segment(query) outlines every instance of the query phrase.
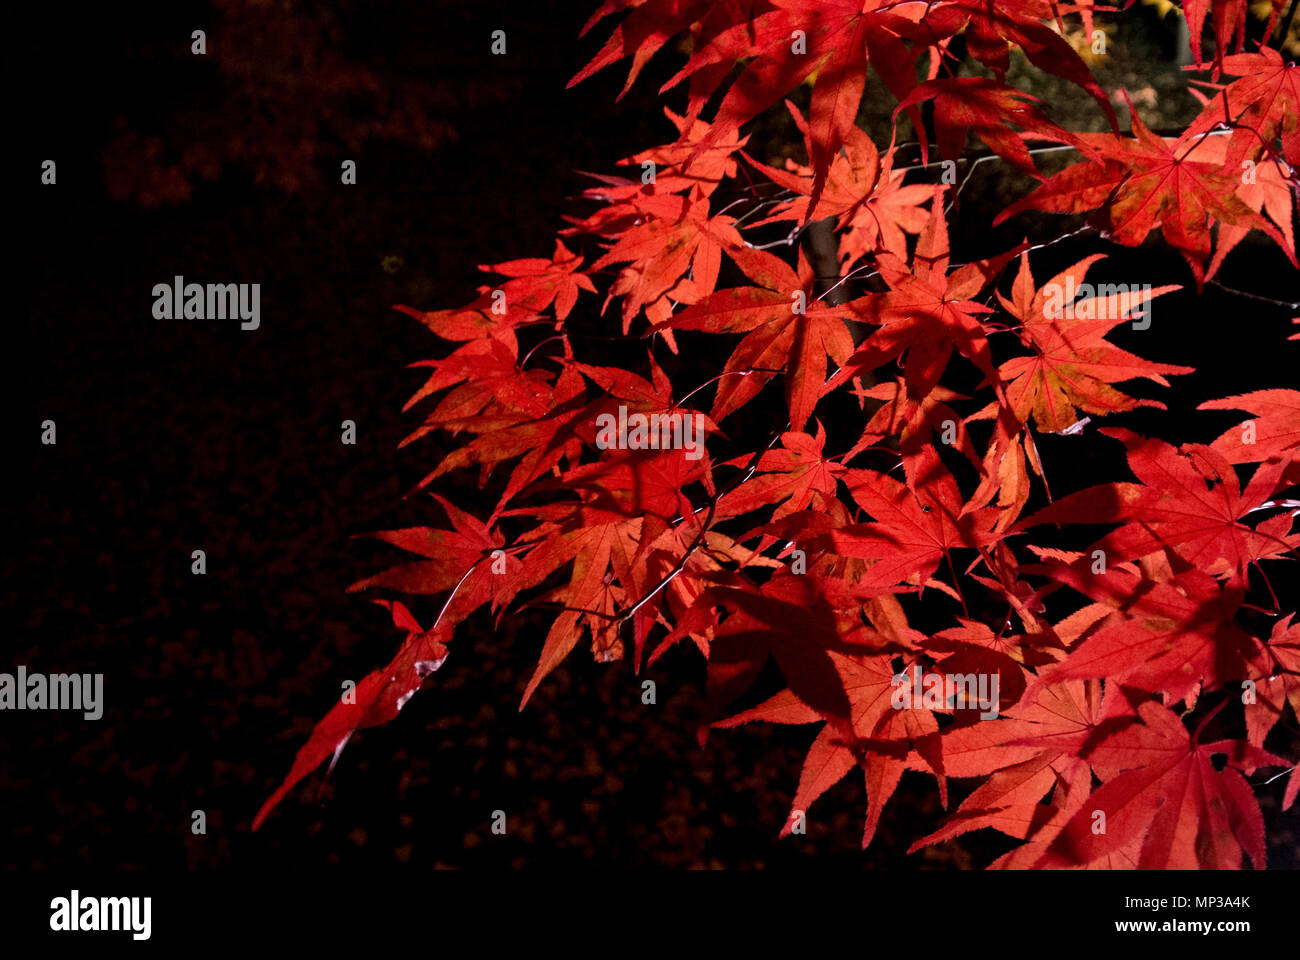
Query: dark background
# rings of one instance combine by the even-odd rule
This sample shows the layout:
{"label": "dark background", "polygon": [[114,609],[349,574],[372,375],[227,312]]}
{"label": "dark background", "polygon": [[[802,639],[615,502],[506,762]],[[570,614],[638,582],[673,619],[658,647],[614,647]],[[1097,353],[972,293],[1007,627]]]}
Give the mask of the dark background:
{"label": "dark background", "polygon": [[[106,711],[97,723],[59,711],[0,715],[1,860],[9,866],[167,866],[409,863],[460,867],[597,862],[626,866],[781,866],[809,862],[878,867],[981,867],[1010,844],[989,830],[907,857],[906,846],[938,824],[934,780],[907,773],[868,852],[859,851],[866,800],[860,777],[851,775],[812,808],[808,836],[777,841],[812,731],[756,725],[694,742],[705,672],[699,658],[681,650],[655,665],[659,705],[644,707],[628,664],[597,665],[578,651],[517,711],[547,623],[526,615],[458,634],[448,663],[393,724],[354,735],[324,790],[320,771],[298,787],[256,836],[248,823],[341,687],[388,660],[399,638],[382,610],[344,588],[400,559],[396,552],[352,535],[442,519],[425,497],[402,498],[445,452],[437,437],[396,449],[420,418],[400,409],[424,378],[405,366],[442,348],[394,302],[430,309],[467,303],[484,277],[475,265],[549,253],[563,213],[588,209],[567,200],[590,183],[575,171],[613,172],[613,161],[672,137],[655,91],[679,58],[667,48],[619,103],[624,64],[566,92],[566,80],[600,48],[609,26],[577,39],[592,2],[488,3],[275,5],[185,4],[108,11],[47,6],[15,34],[20,76],[11,186],[18,208],[9,426],[18,480],[5,502],[3,670],[104,672]],[[1208,440],[1235,421],[1232,414],[1187,415],[1204,399],[1297,381],[1287,312],[1213,289],[1164,299],[1154,330],[1114,336],[1144,357],[1201,368],[1161,395],[1172,409],[1122,421],[1173,441]],[[178,274],[191,281],[261,283],[262,328],[244,333],[236,321],[154,320],[152,286]],[[988,163],[967,188],[953,230],[956,259],[1003,249],[1022,237],[1026,223],[986,229],[1010,189]],[[1162,96],[1181,84],[1160,25],[1140,19],[1109,67],[1115,84],[1152,76]],[[1225,284],[1294,300],[1297,275],[1274,248],[1249,241],[1228,259]],[[1114,253],[1105,269],[1151,283],[1192,283],[1182,260],[1155,246]],[[1280,781],[1258,792],[1269,830],[1271,866],[1296,866],[1296,818],[1279,815]],[[1095,467],[1066,438],[1044,439],[1042,449],[1077,486],[1116,476],[1118,455]],[[1087,238],[1044,250],[1034,269],[1065,266],[1104,246]],[[799,152],[784,129],[761,130],[751,150],[768,161]],[[471,512],[482,507],[466,479],[437,488]],[[509,55],[488,55],[491,30],[507,30]],[[191,30],[208,30],[208,56],[190,55]],[[1187,99],[1170,92],[1173,116],[1146,119],[1186,122]],[[43,159],[58,161],[58,186],[38,183]],[[357,186],[338,183],[341,160],[357,160]],[[39,423],[57,421],[58,446],[41,446]],[[492,810],[508,812],[509,835],[490,835]],[[357,446],[339,443],[341,420],[357,422]],[[191,550],[207,551],[207,576],[191,575]],[[190,835],[191,811],[206,810],[208,834]],[[892,101],[863,108],[887,116]],[[1064,220],[1027,227],[1061,231]]]}

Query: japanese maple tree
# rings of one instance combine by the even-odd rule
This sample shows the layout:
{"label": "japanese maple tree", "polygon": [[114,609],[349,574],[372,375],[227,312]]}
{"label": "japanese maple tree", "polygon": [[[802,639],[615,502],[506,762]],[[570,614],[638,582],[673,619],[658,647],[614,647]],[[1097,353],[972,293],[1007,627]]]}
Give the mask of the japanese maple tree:
{"label": "japanese maple tree", "polygon": [[[583,31],[605,26],[609,37],[573,82],[626,65],[626,91],[655,57],[687,52],[662,89],[673,138],[620,161],[629,175],[603,174],[539,256],[491,264],[473,302],[439,309],[399,306],[435,334],[441,346],[413,400],[426,414],[407,442],[441,430],[454,445],[419,484],[439,506],[431,525],[376,533],[411,558],[352,587],[380,593],[402,638],[397,650],[322,719],[252,826],[361,728],[389,722],[455,650],[466,620],[543,609],[550,621],[520,707],[575,650],[642,671],[679,643],[696,650],[708,684],[698,735],[754,722],[816,726],[786,822],[766,826],[789,834],[828,788],[852,773],[866,780],[865,847],[905,772],[931,777],[945,807],[956,784],[963,799],[913,849],[987,827],[1021,842],[991,865],[1016,868],[1265,867],[1264,791],[1289,809],[1300,787],[1294,731],[1300,697],[1296,594],[1283,587],[1300,543],[1300,388],[1275,381],[1243,394],[1187,397],[1199,443],[1177,444],[1134,430],[1124,416],[1154,410],[1192,368],[1129,352],[1114,334],[1149,327],[1153,305],[1181,288],[1201,292],[1248,234],[1259,234],[1295,265],[1294,202],[1300,183],[1300,70],[1283,50],[1296,8],[1275,0],[1265,24],[1250,25],[1243,0],[1186,0],[1198,117],[1183,130],[1151,131],[1121,91],[1119,112],[1071,38],[1130,11],[1081,0],[606,0]],[[975,165],[987,160],[1036,181],[997,214],[996,224],[1038,215],[1085,215],[1050,238],[954,257],[951,223]],[[1184,284],[1099,284],[1087,278],[1108,254],[1155,238],[1187,264]],[[1101,130],[1067,130],[1044,103],[1007,80],[1018,62],[1072,87],[1101,120]],[[793,121],[807,162],[754,156],[752,125],[764,115]],[[1072,436],[1109,480],[1083,483],[1039,451],[1044,435]],[[1260,350],[1287,349],[1286,304],[1254,295]],[[889,92],[892,129],[874,139],[857,121],[868,88]],[[474,512],[435,490],[444,476],[475,473],[487,507]],[[1042,248],[1086,232],[1098,250],[1058,270]],[[821,223],[837,241],[829,268],[800,242]],[[423,624],[392,593],[431,598]],[[772,662],[784,687],[765,697],[756,684]],[[932,677],[968,679],[955,695]]]}

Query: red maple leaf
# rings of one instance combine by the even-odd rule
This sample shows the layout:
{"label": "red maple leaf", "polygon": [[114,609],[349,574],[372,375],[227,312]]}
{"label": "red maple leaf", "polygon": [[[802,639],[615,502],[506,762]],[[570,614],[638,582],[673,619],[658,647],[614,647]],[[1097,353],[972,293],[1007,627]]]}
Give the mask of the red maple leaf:
{"label": "red maple leaf", "polygon": [[1256,746],[1262,747],[1269,732],[1282,717],[1285,704],[1289,702],[1295,717],[1300,718],[1300,624],[1293,623],[1294,613],[1275,622],[1266,650],[1273,661],[1267,675],[1256,680],[1253,700],[1247,700],[1245,710],[1248,740]]}
{"label": "red maple leaf", "polygon": [[658,329],[745,334],[725,364],[712,414],[715,420],[723,419],[754,397],[776,371],[783,371],[791,426],[801,431],[811,416],[825,385],[827,356],[842,365],[852,351],[852,338],[842,318],[850,313],[848,306],[835,306],[813,297],[815,279],[812,268],[800,251],[797,273],[776,257],[764,255],[768,268],[763,285],[722,289],[659,324]]}
{"label": "red maple leaf", "polygon": [[843,478],[855,502],[872,518],[872,522],[849,525],[809,539],[811,548],[872,561],[858,587],[878,591],[906,583],[924,585],[952,550],[966,548],[980,550],[998,541],[1001,535],[994,530],[998,511],[992,508],[971,508],[966,505],[956,484],[931,447],[921,449],[908,485],[871,470],[852,470]]}
{"label": "red maple leaf", "polygon": [[1270,503],[1282,480],[1284,462],[1275,461],[1259,466],[1243,494],[1233,467],[1210,448],[1191,444],[1180,448],[1119,428],[1106,428],[1099,432],[1124,442],[1130,466],[1141,482],[1102,484],[1070,495],[1043,509],[1025,522],[1026,527],[1042,523],[1123,523],[1119,529],[1105,536],[1089,549],[1102,552],[1107,564],[1136,559],[1169,547],[1191,566],[1241,584],[1248,566],[1262,559],[1287,553],[1300,543],[1300,536],[1290,534],[1291,520],[1286,515],[1251,528],[1244,519]]}
{"label": "red maple leaf", "polygon": [[[477,481],[492,507],[482,521],[435,494],[448,521],[374,533],[411,556],[350,588],[431,596],[440,607],[429,632],[398,602],[382,601],[406,636],[394,657],[324,715],[253,822],[256,830],[286,793],[363,728],[390,721],[444,659],[453,629],[515,609],[546,613],[521,707],[580,644],[602,663],[628,657],[638,671],[681,643],[708,664],[700,733],[753,720],[821,725],[804,761],[785,835],[829,787],[860,767],[868,789],[865,846],[906,771],[933,776],[946,809],[948,777],[975,779],[962,805],[911,849],[990,827],[1021,842],[991,866],[1086,868],[1264,866],[1263,822],[1247,777],[1286,750],[1287,706],[1300,707],[1295,613],[1270,578],[1300,546],[1292,484],[1300,479],[1300,391],[1266,388],[1201,404],[1250,416],[1209,445],[1175,445],[1121,428],[1101,431],[1124,442],[1134,480],[1114,482],[1105,458],[1064,456],[1091,417],[1165,408],[1128,384],[1192,372],[1127,352],[1109,339],[1173,287],[1089,282],[1100,255],[1069,255],[1040,288],[1024,255],[1009,290],[999,282],[1017,249],[991,257],[964,209],[954,252],[948,216],[974,181],[932,183],[928,146],[956,161],[973,133],[1009,169],[1043,181],[1004,212],[1090,213],[1103,238],[1134,247],[1157,233],[1184,256],[1201,286],[1259,229],[1293,261],[1300,80],[1274,50],[1240,54],[1246,0],[1186,2],[1197,59],[1207,18],[1217,47],[1203,110],[1180,136],[1153,135],[1133,113],[1132,135],[1121,135],[1104,92],[1066,36],[1068,16],[1092,30],[1093,3],[1043,0],[606,0],[586,26],[618,15],[609,40],[573,83],[628,57],[626,89],[665,46],[684,52],[684,64],[663,89],[685,87],[682,113],[665,108],[675,139],[628,155],[580,196],[599,207],[566,217],[552,253],[480,267],[496,275],[459,309],[402,308],[447,343],[407,406],[428,400],[430,408],[404,444],[440,430],[438,461],[423,480]],[[1058,127],[1048,106],[1006,85],[1014,48],[1034,67],[1082,88],[1105,110],[1111,132],[1075,134]],[[788,105],[808,159],[769,166],[748,156],[744,126],[806,82],[809,106]],[[1200,743],[1210,713],[1191,736],[1169,706],[1198,710],[1220,698],[1246,739]],[[856,126],[872,69],[899,103],[879,136]],[[1041,180],[1029,141],[1064,143],[1082,162]],[[1053,501],[1047,477],[1086,462],[1086,488]],[[732,714],[777,672],[784,688],[755,708]],[[601,322],[579,294],[600,292],[602,317],[617,299],[622,323]],[[1068,233],[1035,244],[1039,267],[1065,249]],[[724,355],[678,347],[719,342],[695,333],[735,335]],[[793,265],[767,251],[794,242],[816,220]],[[832,297],[850,280],[868,293],[841,305]],[[785,393],[771,406],[759,394],[777,376]],[[714,387],[711,418],[688,405]],[[1300,776],[1292,773],[1281,807],[1295,803]],[[1019,520],[1040,489],[1049,505]],[[997,681],[994,707],[976,678]],[[895,162],[917,145],[921,164]]]}
{"label": "red maple leaf", "polygon": [[717,108],[710,135],[696,146],[698,151],[733,133],[812,75],[816,76],[810,107],[811,163],[815,174],[810,199],[816,207],[832,160],[855,123],[870,59],[897,96],[903,96],[915,82],[909,75],[912,58],[899,34],[908,32],[907,11],[888,9],[895,5],[879,0],[772,0],[775,7],[718,34],[694,53],[687,65],[663,85],[665,90],[704,70],[711,79],[691,88],[692,115],[697,114],[732,64],[742,59],[753,58],[735,80]]}
{"label": "red maple leaf", "polygon": [[[1053,834],[1053,823],[1063,824],[1077,809],[1089,791],[1093,769],[1085,757],[1087,745],[1110,729],[1123,728],[1131,711],[1110,685],[1104,699],[1100,681],[1069,681],[1041,688],[1034,699],[1003,711],[1000,717],[990,722],[978,721],[950,728],[942,734],[943,769],[948,777],[989,776],[935,832],[913,843],[908,852],[978,829],[993,828],[1019,839],[1040,842],[1043,836]],[[1042,798],[1054,791],[1050,805]]]}
{"label": "red maple leaf", "polygon": [[[1288,135],[1296,135],[1300,118],[1300,72],[1276,50],[1263,45],[1256,53],[1224,56],[1218,64],[1227,75],[1241,77],[1208,101],[1200,114],[1188,129],[1189,136],[1198,136],[1221,123],[1231,125],[1233,131],[1226,155],[1229,167],[1239,169],[1244,158],[1258,159],[1262,152],[1280,135],[1286,144]],[[1296,158],[1284,151],[1292,163]]]}
{"label": "red maple leaf", "polygon": [[[802,432],[788,431],[780,436],[781,447],[764,451],[755,465],[756,475],[720,498],[717,514],[719,519],[751,512],[775,504],[774,519],[805,509],[828,510],[837,499],[837,479],[845,473],[845,468],[823,452],[827,433],[821,423],[817,423],[815,437]],[[732,466],[745,466],[751,457],[742,457],[730,462]]]}
{"label": "red maple leaf", "polygon": [[1132,399],[1109,385],[1142,377],[1168,387],[1165,375],[1191,373],[1193,368],[1149,362],[1111,344],[1105,336],[1120,323],[1133,322],[1134,313],[1143,311],[1152,298],[1180,288],[1166,285],[1149,291],[1113,292],[1106,295],[1083,280],[1091,266],[1105,256],[1095,254],[1061,271],[1036,291],[1027,256],[1023,254],[1010,301],[998,294],[1002,307],[1021,324],[1015,331],[1032,356],[1009,359],[998,368],[1011,407],[1020,423],[1028,423],[1031,417],[1040,429],[1058,434],[1076,424],[1080,410],[1099,415],[1129,410],[1139,406],[1165,407],[1157,401]]}
{"label": "red maple leaf", "polygon": [[1024,142],[1029,137],[1084,147],[1084,142],[1052,123],[1034,103],[1038,99],[993,79],[977,77],[950,77],[920,83],[900,104],[895,114],[911,106],[930,100],[934,102],[934,119],[940,156],[954,162],[961,157],[968,133],[972,133],[985,143],[995,154],[1036,179],[1042,179]]}
{"label": "red maple leaf", "polygon": [[[1094,764],[1120,771],[1090,795],[1045,851],[1037,866],[1048,868],[1083,866],[1140,838],[1139,869],[1240,869],[1243,849],[1258,870],[1265,867],[1264,823],[1252,791],[1242,772],[1269,765],[1289,765],[1284,760],[1242,741],[1198,742],[1210,714],[1191,737],[1177,716],[1156,702],[1143,702],[1137,709],[1142,722],[1109,735],[1087,753]],[[1212,757],[1226,754],[1228,764],[1219,770]]]}
{"label": "red maple leaf", "polygon": [[935,193],[929,222],[918,241],[910,265],[888,252],[877,257],[881,276],[891,288],[886,294],[869,294],[849,305],[861,319],[880,325],[827,382],[827,393],[845,381],[905,355],[904,376],[909,398],[919,402],[935,388],[954,350],[971,360],[992,382],[997,380],[985,329],[979,318],[992,310],[972,299],[996,277],[1017,251],[966,264],[949,273],[949,239],[940,190]]}
{"label": "red maple leaf", "polygon": [[995,226],[1021,210],[1032,209],[1058,213],[1097,211],[1096,222],[1107,238],[1127,246],[1138,246],[1154,228],[1160,227],[1166,241],[1183,255],[1201,287],[1206,278],[1205,265],[1211,254],[1211,224],[1217,223],[1263,231],[1286,249],[1285,241],[1275,226],[1250,208],[1235,192],[1240,171],[1224,169],[1222,165],[1188,158],[1198,140],[1185,134],[1172,142],[1150,132],[1130,107],[1133,138],[1117,138],[1107,134],[1078,134],[1079,139],[1095,148],[1099,159],[1087,159],[1049,178],[1032,193],[1003,210],[994,221]]}
{"label": "red maple leaf", "polygon": [[[828,722],[823,726],[805,758],[790,815],[780,834],[790,835],[798,812],[805,814],[818,797],[858,766],[862,766],[868,800],[867,818],[862,843],[864,850],[872,841],[884,808],[907,769],[927,767],[937,756],[938,724],[930,709],[894,709],[896,695],[910,698],[912,681],[907,673],[897,675],[888,656],[855,655],[829,651],[850,705],[850,730]],[[712,725],[722,729],[757,720],[785,724],[811,723],[826,719],[822,713],[801,701],[791,690],[782,691],[759,706]]]}
{"label": "red maple leaf", "polygon": [[1228,430],[1210,445],[1231,463],[1261,462],[1278,458],[1291,461],[1300,460],[1300,391],[1285,389],[1261,390],[1202,403],[1197,409],[1244,410],[1254,414],[1254,418]]}
{"label": "red maple leaf", "polygon": [[1098,621],[1072,649],[1065,660],[1040,674],[1038,684],[1075,679],[1105,678],[1147,691],[1162,691],[1173,700],[1183,699],[1204,685],[1206,689],[1262,675],[1266,661],[1261,642],[1235,625],[1234,616],[1241,603],[1241,591],[1221,586],[1214,578],[1192,569],[1167,582],[1152,582],[1127,569],[1112,567],[1103,574],[1094,574],[1075,566],[1053,565],[1051,576],[1115,611],[1107,618]]}
{"label": "red maple leaf", "polygon": [[437,494],[432,494],[447,512],[453,530],[419,527],[376,532],[367,536],[393,544],[424,559],[394,567],[355,583],[348,588],[350,592],[376,588],[390,589],[413,595],[453,592],[440,622],[447,626],[457,624],[481,604],[491,601],[494,611],[510,603],[515,593],[515,576],[519,571],[519,561],[501,549],[505,543],[504,537]]}
{"label": "red maple leaf", "polygon": [[[776,183],[799,195],[776,204],[766,218],[755,222],[754,226],[789,220],[804,222],[837,217],[837,229],[842,230],[839,253],[842,271],[881,248],[905,260],[907,253],[907,234],[918,235],[929,220],[923,204],[934,196],[934,187],[928,184],[903,185],[905,173],[893,170],[893,147],[882,155],[862,129],[854,127],[847,133],[843,146],[832,159],[823,191],[814,209],[811,203],[814,181],[813,169],[787,159],[785,171],[777,170],[744,155],[753,166]],[[797,108],[787,101],[786,105],[802,134],[810,156],[812,152],[809,125]]]}
{"label": "red maple leaf", "polygon": [[395,625],[407,631],[407,636],[395,657],[384,667],[369,674],[354,687],[346,690],[342,698],[315,727],[308,741],[300,749],[286,778],[262,805],[252,823],[252,829],[257,830],[273,809],[293,787],[330,756],[336,761],[350,737],[357,729],[384,724],[394,719],[411,696],[418,691],[427,676],[441,666],[447,655],[446,643],[450,638],[450,628],[441,625],[425,632],[401,603],[380,600],[376,602],[390,609]]}

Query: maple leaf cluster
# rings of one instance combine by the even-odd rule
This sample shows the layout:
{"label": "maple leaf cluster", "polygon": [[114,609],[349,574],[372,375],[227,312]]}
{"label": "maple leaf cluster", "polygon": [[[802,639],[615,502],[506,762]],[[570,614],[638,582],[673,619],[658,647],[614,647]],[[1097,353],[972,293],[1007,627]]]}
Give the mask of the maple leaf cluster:
{"label": "maple leaf cluster", "polygon": [[[960,805],[913,849],[987,827],[1020,841],[995,868],[1264,867],[1265,839],[1255,771],[1280,768],[1283,809],[1296,801],[1295,759],[1265,750],[1266,737],[1300,707],[1300,634],[1293,597],[1274,591],[1272,573],[1296,555],[1300,468],[1300,391],[1279,385],[1201,403],[1202,410],[1237,412],[1239,421],[1211,443],[1176,445],[1093,420],[1163,403],[1123,392],[1142,379],[1163,388],[1192,369],[1135,356],[1108,338],[1177,286],[1115,292],[1086,280],[1100,253],[1047,277],[1026,243],[965,264],[952,263],[948,218],[962,186],[936,179],[930,140],[945,161],[967,156],[967,132],[1040,185],[1003,211],[1089,212],[1103,240],[1133,247],[1158,230],[1203,286],[1249,230],[1261,231],[1295,263],[1292,221],[1300,153],[1300,71],[1267,45],[1243,52],[1244,3],[1186,3],[1198,65],[1210,72],[1202,114],[1179,136],[1157,136],[1132,112],[1130,134],[1120,133],[1105,93],[1059,29],[1065,16],[1092,27],[1093,3],[838,0],[607,0],[587,25],[623,15],[577,82],[630,56],[628,86],[667,41],[686,34],[690,58],[663,89],[686,88],[685,112],[664,111],[677,137],[622,161],[632,176],[603,175],[583,197],[595,210],[568,218],[550,255],[483,266],[495,278],[459,309],[402,308],[449,345],[407,406],[437,398],[407,442],[443,430],[455,445],[419,486],[471,467],[496,503],[477,518],[434,493],[448,524],[377,533],[415,558],[352,586],[436,598],[439,612],[426,630],[399,601],[381,600],[406,636],[396,655],[323,719],[253,824],[360,728],[390,721],[446,657],[460,623],[528,607],[554,614],[520,707],[578,646],[643,671],[680,643],[696,649],[708,669],[701,733],[757,721],[816,726],[784,832],[833,784],[859,770],[867,785],[866,847],[905,772],[932,778],[946,808],[952,780],[964,781]],[[1110,117],[1109,133],[1068,132],[1005,80],[1012,52],[1088,93]],[[1132,478],[1054,494],[1036,437],[1081,433],[1103,463],[1125,456]],[[809,160],[777,169],[748,155],[745,125],[811,81],[808,113],[787,104]],[[835,226],[840,273],[829,290],[802,249],[787,260],[754,240],[784,222],[793,232],[827,219]],[[707,445],[600,441],[603,417],[697,422]],[[869,69],[898,101],[890,143],[874,143],[855,122]],[[992,702],[930,695],[934,675],[994,679]],[[1037,171],[1031,145],[1041,140],[1071,149],[1079,160],[1051,177]],[[988,77],[957,77],[950,48],[957,35]],[[716,356],[711,378],[679,387],[669,373]],[[920,165],[898,163],[903,118],[913,123]],[[1203,740],[1209,722],[1231,716],[1245,735]],[[754,694],[773,661],[785,687],[764,700]],[[960,366],[980,384],[973,398],[948,386]],[[1200,41],[1207,22],[1214,52],[1202,62]],[[599,365],[613,342],[626,362]],[[783,421],[753,427],[759,409]]]}

